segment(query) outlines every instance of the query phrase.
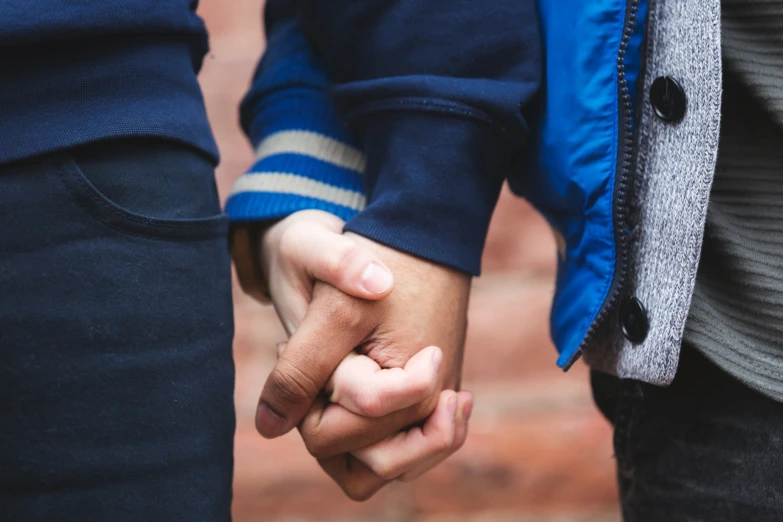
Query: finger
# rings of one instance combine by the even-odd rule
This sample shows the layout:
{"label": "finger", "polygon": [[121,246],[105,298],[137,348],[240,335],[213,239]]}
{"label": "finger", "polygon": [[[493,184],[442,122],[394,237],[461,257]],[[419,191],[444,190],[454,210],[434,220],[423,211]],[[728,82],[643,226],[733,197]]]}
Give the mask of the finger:
{"label": "finger", "polygon": [[434,395],[417,404],[391,413],[379,418],[373,418],[353,413],[340,405],[329,402],[325,396],[318,397],[300,424],[299,429],[308,451],[318,460],[345,453],[349,453],[369,446],[385,439],[429,417],[435,409],[438,403],[439,395]]}
{"label": "finger", "polygon": [[472,412],[473,404],[473,400],[472,395],[468,392],[458,392],[458,404],[456,420],[456,431],[453,443],[449,449],[428,459],[399,476],[397,480],[404,482],[408,482],[417,479],[445,460],[461,448],[467,439],[469,418]]}
{"label": "finger", "polygon": [[305,316],[311,300],[312,290],[312,282],[308,281],[307,290],[303,289],[303,286],[295,281],[285,279],[279,275],[276,282],[270,281],[270,290],[274,307],[288,338],[289,338],[295,333]]}
{"label": "finger", "polygon": [[283,234],[280,241],[280,255],[294,267],[298,267],[309,279],[320,280],[333,286],[344,293],[363,299],[382,299],[390,294],[394,285],[394,279],[392,273],[374,252],[369,247],[319,224],[308,222],[299,222],[291,225]]}
{"label": "finger", "polygon": [[342,454],[331,458],[318,460],[319,466],[338,484],[348,497],[355,501],[364,501],[368,499],[388,483],[379,477],[363,464],[349,454]]}
{"label": "finger", "polygon": [[335,369],[343,358],[365,339],[375,326],[372,309],[367,308],[362,302],[348,297],[332,288],[322,284],[316,285],[313,302],[303,322],[289,341],[265,383],[256,414],[256,427],[261,435],[268,438],[276,437],[288,432],[301,421]]}
{"label": "finger", "polygon": [[[350,454],[344,454],[317,461],[326,472],[343,490],[349,498],[358,501],[367,500],[389,482],[378,475],[373,470]],[[412,470],[400,476],[399,480],[407,481],[415,479],[442,461],[464,444],[467,434],[467,424],[472,407],[472,396],[466,392],[460,392],[457,396],[457,405],[456,424],[454,440],[448,452],[444,454],[441,453],[427,459]]]}
{"label": "finger", "polygon": [[450,390],[443,390],[436,410],[423,426],[404,431],[376,444],[352,453],[356,458],[384,480],[393,480],[404,473],[449,450],[454,442],[456,434],[456,417],[458,405],[457,393]]}
{"label": "finger", "polygon": [[433,395],[438,384],[438,373],[443,356],[440,348],[432,346],[422,350],[409,359],[404,368],[393,368],[383,369],[370,357],[354,353],[349,354],[339,365],[328,382],[325,389],[332,402],[340,405],[354,413],[370,417],[380,417],[416,404]]}

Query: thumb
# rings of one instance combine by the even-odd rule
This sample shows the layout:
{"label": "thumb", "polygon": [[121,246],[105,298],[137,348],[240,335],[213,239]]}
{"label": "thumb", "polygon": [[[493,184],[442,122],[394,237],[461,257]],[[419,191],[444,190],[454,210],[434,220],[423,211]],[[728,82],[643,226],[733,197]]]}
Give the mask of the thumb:
{"label": "thumb", "polygon": [[376,324],[373,316],[363,313],[361,301],[351,298],[324,284],[316,286],[313,302],[302,323],[288,342],[266,381],[260,399],[256,415],[256,427],[262,436],[272,438],[282,435],[295,427],[304,416],[327,382],[330,376],[349,352],[364,340]]}
{"label": "thumb", "polygon": [[281,239],[280,254],[289,265],[295,268],[294,272],[308,283],[313,279],[322,281],[349,295],[359,298],[373,300],[382,299],[390,294],[394,285],[394,279],[390,270],[369,247],[317,223],[303,221],[291,225]]}

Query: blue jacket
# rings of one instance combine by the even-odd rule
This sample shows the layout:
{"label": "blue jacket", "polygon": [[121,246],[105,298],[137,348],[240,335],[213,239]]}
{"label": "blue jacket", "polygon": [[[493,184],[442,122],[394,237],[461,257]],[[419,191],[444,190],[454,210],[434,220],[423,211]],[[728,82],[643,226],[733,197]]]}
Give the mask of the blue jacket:
{"label": "blue jacket", "polygon": [[504,179],[541,212],[566,245],[560,257],[550,330],[560,355],[557,364],[566,369],[576,360],[614,305],[625,279],[629,180],[637,79],[640,68],[646,0],[500,0],[488,3],[439,0],[305,1],[269,0],[266,13],[268,49],[242,107],[242,123],[258,152],[255,164],[236,184],[226,209],[235,222],[266,220],[307,208],[325,209],[347,220],[346,228],[398,249],[477,275],[489,220]]}

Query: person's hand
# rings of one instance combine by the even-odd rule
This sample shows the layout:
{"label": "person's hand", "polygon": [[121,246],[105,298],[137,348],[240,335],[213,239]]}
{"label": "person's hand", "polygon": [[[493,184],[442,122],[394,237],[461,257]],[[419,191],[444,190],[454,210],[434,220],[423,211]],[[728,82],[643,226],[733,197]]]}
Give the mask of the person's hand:
{"label": "person's hand", "polygon": [[[313,287],[317,280],[323,281],[343,293],[368,300],[382,299],[392,293],[393,279],[391,272],[369,246],[342,234],[343,221],[333,215],[318,210],[304,210],[296,213],[274,224],[263,233],[261,255],[262,269],[269,284],[271,299],[285,328],[289,335],[295,331],[303,319],[312,299]],[[443,354],[439,348],[430,347],[421,351],[407,361],[403,368],[382,369],[375,361],[364,355],[350,352],[340,364],[324,389],[330,401],[358,414],[380,415],[382,411],[393,411],[414,405],[434,395],[439,378],[438,373]],[[278,345],[278,356],[282,353],[286,343]]]}
{"label": "person's hand", "polygon": [[[456,450],[463,442],[472,401],[469,394],[441,390],[458,389],[461,367],[470,276],[388,248],[361,237],[345,234],[346,238],[371,249],[396,275],[395,291],[383,300],[374,302],[348,296],[331,285],[316,283],[312,290],[312,301],[304,306],[304,318],[298,328],[293,322],[288,329],[294,333],[265,385],[259,405],[256,422],[259,432],[266,437],[277,437],[298,425],[306,445],[331,477],[353,498],[367,498],[389,480],[415,477]],[[439,345],[443,351],[437,384],[426,397],[409,406],[401,407],[404,402],[384,400],[389,394],[364,394],[369,398],[355,403],[351,409],[332,403],[321,393],[342,360],[356,348],[384,369],[404,368],[425,345]],[[421,428],[399,432],[428,418],[436,412]],[[338,392],[337,401],[348,404]],[[332,390],[340,390],[337,382]]]}
{"label": "person's hand", "polygon": [[371,249],[342,234],[343,221],[334,215],[318,210],[304,210],[295,213],[269,227],[262,235],[260,260],[263,274],[268,284],[270,296],[284,328],[290,337],[304,317],[312,297],[313,284],[317,281],[322,281],[349,295],[368,300],[376,300],[386,298],[393,291],[394,281],[392,273]]}
{"label": "person's hand", "polygon": [[[368,447],[346,454],[317,460],[322,468],[344,491],[351,499],[360,501],[368,499],[385,485],[394,480],[405,482],[418,478],[460,449],[467,438],[468,424],[473,405],[473,398],[470,392],[445,390],[441,393],[435,410],[421,427],[417,426],[402,431]],[[304,438],[305,433],[300,426]]]}
{"label": "person's hand", "polygon": [[[470,392],[441,391],[436,409],[423,425],[399,432],[377,443],[349,454],[319,460],[319,464],[353,500],[365,500],[392,480],[406,482],[418,478],[447,458],[463,445],[467,437],[469,419],[473,405],[473,398]],[[398,368],[383,369],[366,356],[350,353],[339,365],[324,389],[333,409],[343,407],[360,415],[366,404],[364,397],[378,398],[391,411],[410,403],[417,394],[417,381],[430,389],[437,381],[437,365],[429,362],[440,359],[440,348],[428,347],[413,356],[406,365],[404,371]],[[286,344],[280,344],[279,353],[284,350]],[[433,366],[436,370],[433,376],[429,371]]]}

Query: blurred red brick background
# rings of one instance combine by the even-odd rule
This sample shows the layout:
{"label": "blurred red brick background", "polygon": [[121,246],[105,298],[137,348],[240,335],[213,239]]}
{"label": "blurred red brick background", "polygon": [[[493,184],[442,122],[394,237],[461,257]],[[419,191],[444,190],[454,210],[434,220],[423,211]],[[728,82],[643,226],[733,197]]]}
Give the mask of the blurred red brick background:
{"label": "blurred red brick background", "polygon": [[[274,359],[274,344],[285,337],[272,310],[248,300],[235,285],[237,386],[236,391],[237,425],[234,515],[236,522],[330,521],[349,522],[457,522],[610,522],[618,520],[609,427],[591,404],[585,367],[579,364],[566,375],[554,366],[555,354],[547,333],[549,307],[553,289],[555,242],[541,219],[522,201],[505,192],[496,213],[484,259],[484,276],[476,280],[471,304],[464,386],[477,394],[467,445],[456,455],[421,480],[410,484],[394,484],[364,504],[347,501],[306,452],[296,433],[271,442],[261,439],[253,428],[253,416],[259,391]],[[263,48],[261,21],[262,0],[202,0],[200,10],[210,31],[212,49],[201,75],[207,106],[223,157],[217,179],[224,198],[235,178],[250,164],[253,154],[238,126],[237,107]]]}

